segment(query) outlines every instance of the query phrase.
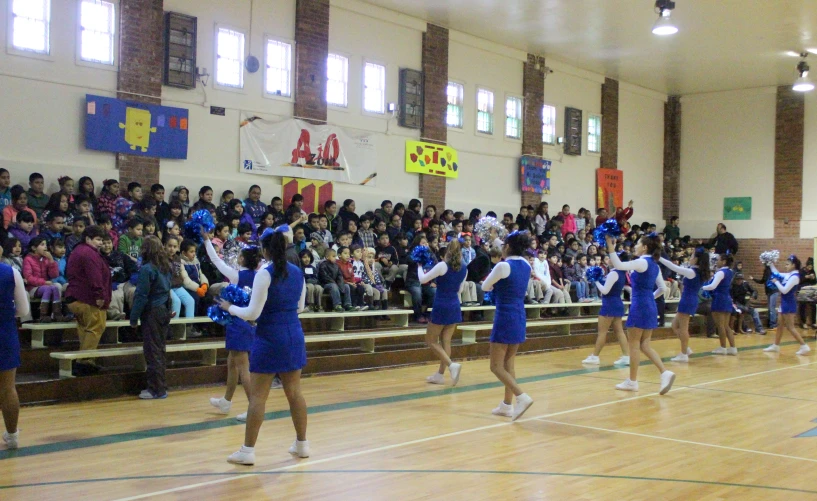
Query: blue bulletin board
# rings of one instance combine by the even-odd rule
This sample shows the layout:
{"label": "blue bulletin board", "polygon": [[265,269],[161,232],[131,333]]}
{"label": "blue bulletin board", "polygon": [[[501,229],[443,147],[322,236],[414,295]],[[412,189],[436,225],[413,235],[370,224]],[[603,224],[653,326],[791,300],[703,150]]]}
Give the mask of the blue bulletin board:
{"label": "blue bulletin board", "polygon": [[108,151],[142,156],[181,159],[187,159],[189,118],[188,109],[160,106],[87,94],[86,99],[85,142],[88,149]]}
{"label": "blue bulletin board", "polygon": [[520,159],[520,190],[523,192],[531,192],[539,194],[550,194],[550,177],[551,161],[537,157],[524,155]]}

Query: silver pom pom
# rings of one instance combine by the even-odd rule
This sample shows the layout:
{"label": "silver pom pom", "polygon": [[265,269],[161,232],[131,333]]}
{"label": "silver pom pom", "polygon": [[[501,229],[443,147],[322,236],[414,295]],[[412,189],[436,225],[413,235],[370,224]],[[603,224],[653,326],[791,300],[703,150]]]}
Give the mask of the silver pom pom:
{"label": "silver pom pom", "polygon": [[476,233],[482,241],[491,241],[491,230],[492,228],[496,229],[498,238],[503,239],[507,234],[507,230],[502,223],[493,217],[486,216],[482,218],[476,223],[474,228]]}
{"label": "silver pom pom", "polygon": [[715,270],[719,267],[718,266],[717,264],[720,258],[721,257],[717,254],[714,253],[710,254],[710,268],[711,270]]}
{"label": "silver pom pom", "polygon": [[772,250],[770,251],[765,251],[760,254],[759,258],[762,263],[766,266],[775,263],[779,260],[779,256],[780,254],[778,250]]}

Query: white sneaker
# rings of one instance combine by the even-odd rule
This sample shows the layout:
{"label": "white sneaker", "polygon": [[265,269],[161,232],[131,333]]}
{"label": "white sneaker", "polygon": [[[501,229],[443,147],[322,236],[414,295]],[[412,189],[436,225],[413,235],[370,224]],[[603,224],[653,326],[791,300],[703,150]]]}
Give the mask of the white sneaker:
{"label": "white sneaker", "polygon": [[231,401],[227,400],[223,398],[210,398],[210,404],[214,407],[218,408],[222,414],[229,414],[231,407]]}
{"label": "white sneaker", "polygon": [[495,415],[508,417],[512,417],[513,413],[513,405],[509,404],[505,404],[504,402],[500,402],[499,406],[492,410],[492,414]]}
{"label": "white sneaker", "polygon": [[236,420],[240,422],[246,422],[247,420],[247,411],[236,416]]}
{"label": "white sneaker", "polygon": [[663,395],[669,392],[674,382],[676,375],[672,372],[668,370],[661,374],[660,380],[661,382],[660,391],[660,395]]}
{"label": "white sneaker", "polygon": [[684,363],[688,363],[689,359],[689,356],[685,354],[680,354],[670,359],[672,360],[670,361]]}
{"label": "white sneaker", "polygon": [[736,347],[730,347],[726,349],[727,353],[726,354],[730,356],[736,356],[738,355],[738,351]]}
{"label": "white sneaker", "polygon": [[780,346],[775,344],[773,344],[762,350],[764,351],[762,352],[770,352],[779,353],[780,351]]}
{"label": "white sneaker", "polygon": [[449,367],[450,376],[451,378],[452,386],[456,386],[459,380],[462,366],[458,363],[451,363]]}
{"label": "white sneaker", "polygon": [[726,355],[727,353],[727,349],[724,347],[719,347],[711,352],[712,354],[717,355]]}
{"label": "white sneaker", "polygon": [[616,385],[616,389],[624,391],[638,391],[638,381],[632,381],[628,378],[623,382]]}
{"label": "white sneaker", "polygon": [[800,348],[795,354],[798,355],[804,355],[808,354],[811,350],[809,346],[807,344],[803,344]]}
{"label": "white sneaker", "polygon": [[436,372],[431,376],[427,377],[426,380],[428,383],[435,384],[444,384],[444,377],[441,373]]}
{"label": "white sneaker", "polygon": [[5,442],[7,449],[18,449],[19,430],[13,434],[7,433],[9,432],[4,432],[3,437],[3,441]]}
{"label": "white sneaker", "polygon": [[630,364],[630,357],[628,356],[622,356],[614,362],[614,365],[619,366],[629,366]]}
{"label": "white sneaker", "polygon": [[582,364],[593,365],[600,365],[600,360],[599,356],[591,355],[582,361]]}
{"label": "white sneaker", "polygon": [[240,450],[230,455],[227,460],[229,463],[245,465],[254,465],[255,461],[255,456],[254,452],[245,452],[243,446]]}
{"label": "white sneaker", "polygon": [[687,349],[686,355],[691,355],[693,354],[693,350],[689,347]]}
{"label": "white sneaker", "polygon": [[272,383],[271,384],[271,389],[282,389],[283,387],[282,381],[281,381],[280,377],[276,376],[275,376]]}
{"label": "white sneaker", "polygon": [[516,402],[513,407],[512,421],[515,421],[521,417],[535,401],[525,393],[524,393],[516,397]]}
{"label": "white sneaker", "polygon": [[295,456],[302,458],[308,458],[310,454],[309,445],[309,440],[302,441],[298,441],[297,438],[293,443],[289,449],[289,453]]}

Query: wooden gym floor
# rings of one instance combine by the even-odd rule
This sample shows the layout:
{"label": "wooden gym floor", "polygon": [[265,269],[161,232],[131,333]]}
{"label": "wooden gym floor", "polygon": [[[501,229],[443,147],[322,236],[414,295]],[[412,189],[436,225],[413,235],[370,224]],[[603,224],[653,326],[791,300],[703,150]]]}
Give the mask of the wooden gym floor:
{"label": "wooden gym floor", "polygon": [[[233,418],[247,407],[240,387],[230,417],[216,414],[207,397],[221,395],[221,386],[172,392],[167,400],[142,401],[132,398],[22,409],[20,450],[0,452],[0,497],[3,501],[64,499],[277,500],[539,499],[784,500],[817,499],[817,384],[817,356],[795,357],[796,345],[784,345],[780,354],[762,353],[771,336],[748,335],[738,337],[739,357],[716,357],[703,353],[715,347],[716,340],[695,338],[691,345],[696,353],[688,365],[667,363],[678,376],[673,390],[665,397],[657,396],[658,373],[651,365],[640,368],[640,393],[617,392],[612,386],[625,378],[627,370],[609,366],[618,355],[618,346],[606,346],[600,369],[585,369],[579,364],[591,348],[525,355],[517,358],[517,376],[536,403],[518,423],[489,414],[503,394],[484,359],[465,362],[458,388],[427,385],[423,379],[435,369],[430,365],[304,379],[303,387],[310,410],[309,424],[312,458],[296,461],[286,452],[294,437],[282,391],[272,390],[258,445],[255,467],[234,466],[224,460],[242,444],[243,426]],[[678,341],[666,340],[653,343],[664,358],[677,354]]]}

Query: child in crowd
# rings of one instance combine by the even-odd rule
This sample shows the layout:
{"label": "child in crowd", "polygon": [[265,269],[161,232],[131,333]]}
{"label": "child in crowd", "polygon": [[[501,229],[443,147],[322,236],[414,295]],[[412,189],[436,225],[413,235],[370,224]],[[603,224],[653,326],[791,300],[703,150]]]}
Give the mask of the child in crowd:
{"label": "child in crowd", "polygon": [[313,232],[313,233],[310,237],[310,242],[307,248],[313,256],[313,266],[317,266],[324,258],[325,253],[328,247],[327,245],[321,238],[317,233]]}
{"label": "child in crowd", "polygon": [[23,267],[22,244],[18,239],[10,235],[3,244],[3,253],[1,262],[14,268],[22,275],[23,273]]}
{"label": "child in crowd", "polygon": [[302,250],[299,254],[302,272],[303,271],[306,288],[306,304],[308,309],[314,312],[318,312],[322,311],[321,304],[321,297],[323,293],[323,287],[321,287],[318,275],[317,270],[313,265],[313,257],[310,250]]}
{"label": "child in crowd", "polygon": [[69,205],[73,206],[74,202],[75,184],[74,180],[68,176],[63,176],[58,178],[58,182],[60,189],[60,193],[65,194],[68,198]]}
{"label": "child in crowd", "polygon": [[318,222],[318,231],[314,233],[317,233],[322,238],[323,242],[330,246],[333,244],[334,240],[332,233],[328,229],[328,217],[324,214],[320,216]]}
{"label": "child in crowd", "polygon": [[350,287],[345,282],[340,267],[337,263],[337,252],[330,248],[326,250],[325,259],[318,267],[318,276],[320,285],[329,293],[331,299],[333,311],[336,312],[351,311],[353,308],[351,304],[351,296]]}
{"label": "child in crowd", "polygon": [[377,271],[375,264],[375,249],[371,248],[367,248],[363,261],[364,269],[362,281],[367,295],[371,298],[373,310],[388,310],[388,288],[384,279],[381,273]]}
{"label": "child in crowd", "polygon": [[165,200],[165,189],[163,185],[157,183],[152,185],[150,189],[152,197],[156,204],[156,212],[155,216],[157,221],[157,228],[163,229],[170,216],[169,204]]}
{"label": "child in crowd", "polygon": [[414,220],[412,228],[411,227],[407,233],[408,240],[413,240],[415,236],[423,231],[423,224],[421,219]]}
{"label": "child in crowd", "polygon": [[566,254],[563,258],[563,264],[562,268],[564,280],[571,285],[576,294],[577,300],[582,303],[589,302],[587,287],[587,282],[583,278],[580,267],[574,258]]}
{"label": "child in crowd", "polygon": [[9,234],[19,240],[24,248],[28,248],[32,239],[38,235],[38,231],[35,227],[35,219],[31,212],[23,211],[17,214],[16,221],[16,225],[10,228]]}
{"label": "child in crowd", "polygon": [[561,259],[559,253],[555,251],[548,255],[550,277],[551,275],[551,285],[553,289],[553,303],[573,303],[570,294],[570,284],[565,282],[561,266],[560,267]]}
{"label": "child in crowd", "polygon": [[56,239],[63,239],[64,222],[65,220],[64,214],[60,211],[53,211],[48,214],[48,219],[46,222],[45,228],[40,234],[45,237],[49,243]]}
{"label": "child in crowd", "polygon": [[178,202],[179,211],[179,216],[171,216],[174,217],[181,217],[182,221],[186,220],[190,212],[189,191],[186,187],[181,185],[174,188],[174,189],[171,193],[169,206],[173,207],[173,202]]}
{"label": "child in crowd", "polygon": [[111,271],[112,292],[111,301],[107,313],[107,320],[122,320],[126,318],[126,311],[132,308],[136,286],[130,281],[138,271],[137,264],[128,256],[114,248],[112,239],[109,235],[105,235],[100,250],[101,255],[106,259]]}
{"label": "child in crowd", "polygon": [[307,249],[307,245],[305,233],[303,225],[297,225],[293,230],[293,239],[292,243],[297,253],[301,253],[300,252]]}
{"label": "child in crowd", "polygon": [[364,306],[364,298],[365,291],[361,283],[361,279],[355,276],[351,253],[349,247],[340,247],[338,252],[339,254],[338,265],[343,276],[344,282],[349,286],[353,311],[361,311]]}
{"label": "child in crowd", "polygon": [[206,210],[215,213],[217,207],[212,203],[213,197],[213,190],[210,186],[206,186],[206,185],[201,187],[198,194],[199,198],[197,202],[190,208],[190,211],[195,212],[199,210]]}
{"label": "child in crowd", "polygon": [[219,219],[223,218],[228,212],[230,208],[228,204],[234,199],[234,192],[230,190],[226,190],[221,193],[219,208],[218,206],[216,212]]}
{"label": "child in crowd", "polygon": [[160,238],[156,224],[156,219],[152,218],[144,219],[143,228],[143,239],[149,236],[155,236],[158,238]]}
{"label": "child in crowd", "polygon": [[259,223],[257,231],[257,235],[262,235],[265,230],[274,228],[274,219],[273,215],[268,212],[263,213],[259,219]]}
{"label": "child in crowd", "polygon": [[396,249],[390,243],[389,235],[384,232],[379,235],[376,249],[377,253],[377,260],[374,267],[379,271],[384,278],[388,286],[393,282],[399,271],[398,256]]}
{"label": "child in crowd", "polygon": [[44,193],[44,177],[39,173],[34,172],[29,175],[29,188],[27,192],[28,197],[28,207],[34,211],[39,220],[43,211],[50,197]]}
{"label": "child in crowd", "polygon": [[76,219],[72,222],[71,229],[71,234],[67,236],[65,240],[66,244],[66,252],[69,257],[75,247],[82,242],[82,234],[88,225],[86,219],[81,217]]}
{"label": "child in crowd", "polygon": [[542,282],[536,277],[535,270],[535,263],[536,259],[533,251],[529,250],[526,253],[525,257],[530,265],[531,269],[530,278],[528,282],[527,295],[525,301],[526,304],[542,304],[544,297],[544,290]]}
{"label": "child in crowd", "polygon": [[358,231],[358,234],[362,242],[363,248],[374,248],[377,236],[371,227],[373,217],[365,214],[360,217],[360,227]]}
{"label": "child in crowd", "polygon": [[598,294],[598,290],[595,284],[591,284],[587,281],[586,272],[589,267],[588,263],[588,259],[586,255],[580,253],[577,255],[576,264],[579,277],[584,284],[587,291],[587,296],[590,301],[595,301],[599,299]]}
{"label": "child in crowd", "polygon": [[118,250],[122,252],[130,258],[135,263],[137,262],[141,252],[143,228],[144,226],[141,220],[134,218],[127,222],[127,232],[122,235],[119,241]]}
{"label": "child in crowd", "polygon": [[351,234],[347,232],[343,232],[338,236],[337,241],[333,246],[333,249],[340,255],[340,247],[349,247],[352,243],[352,238]]}
{"label": "child in crowd", "polygon": [[[196,303],[193,297],[188,293],[188,289],[196,290],[199,286],[191,281],[181,260],[181,256],[179,255],[180,243],[176,237],[171,237],[167,239],[164,247],[167,254],[170,259],[171,271],[171,298],[172,310],[176,318],[181,317],[182,306],[184,309],[184,318],[191,318],[195,316],[195,307]],[[188,337],[198,337],[202,335],[194,330],[194,333]]]}
{"label": "child in crowd", "polygon": [[45,237],[37,236],[31,240],[29,250],[23,261],[23,277],[26,283],[26,287],[31,298],[41,298],[40,307],[40,323],[49,323],[53,320],[60,322],[67,320],[62,313],[62,304],[61,300],[62,290],[61,286],[52,281],[60,276],[57,264],[49,253]]}
{"label": "child in crowd", "polygon": [[271,199],[271,203],[267,207],[267,211],[272,214],[274,219],[273,226],[274,228],[279,226],[285,223],[285,214],[283,211],[283,202],[281,198],[276,196]]}
{"label": "child in crowd", "polygon": [[27,194],[23,187],[15,184],[10,190],[12,203],[4,208],[2,212],[3,216],[4,225],[7,229],[11,222],[15,221],[17,215],[21,212],[27,212],[34,218],[35,226],[37,222],[37,217],[35,212],[27,206],[28,200]]}
{"label": "child in crowd", "polygon": [[225,244],[229,239],[230,233],[230,229],[228,224],[224,222],[219,222],[215,224],[214,236],[211,241],[218,256],[223,257],[223,248]]}
{"label": "child in crowd", "polygon": [[99,226],[101,227],[110,235],[114,249],[118,249],[119,234],[114,230],[110,217],[106,213],[98,217],[97,221]]}
{"label": "child in crowd", "polygon": [[472,240],[471,235],[467,233],[463,233],[461,238],[462,244],[462,264],[467,267],[476,256],[476,252],[472,247]]}
{"label": "child in crowd", "polygon": [[128,221],[136,215],[135,205],[142,201],[143,197],[142,186],[137,182],[130,182],[127,188],[128,192],[127,197],[121,196],[116,200],[115,207],[115,213],[112,219],[114,226],[120,233],[124,233],[128,227]]}
{"label": "child in crowd", "polygon": [[169,220],[166,224],[162,239],[164,243],[168,237],[173,237],[180,238],[181,234],[181,228],[175,221]]}
{"label": "child in crowd", "polygon": [[196,255],[197,251],[196,243],[192,240],[186,239],[180,243],[180,256],[183,264],[191,283],[185,282],[185,286],[193,297],[197,304],[206,296],[210,284],[207,276],[202,272],[201,265]]}
{"label": "child in crowd", "polygon": [[87,195],[81,194],[76,195],[74,205],[75,209],[74,216],[75,220],[78,218],[85,218],[89,225],[96,225],[96,221],[92,209],[92,204],[90,199]]}
{"label": "child in crowd", "polygon": [[119,195],[120,186],[117,180],[111,179],[107,179],[103,181],[103,188],[97,201],[97,214],[99,218],[104,215],[111,218],[112,224],[116,219],[116,200],[118,199]]}
{"label": "child in crowd", "polygon": [[51,253],[52,257],[57,264],[59,272],[59,276],[51,281],[60,285],[64,292],[67,287],[67,280],[65,273],[67,262],[65,242],[60,238],[52,240],[49,244],[49,250]]}
{"label": "child in crowd", "polygon": [[536,275],[543,277],[546,281],[541,284],[541,288],[543,294],[542,299],[538,302],[541,304],[549,304],[553,296],[553,289],[551,285],[550,269],[549,268],[547,258],[547,251],[541,248],[536,251],[536,258],[533,262],[532,268],[534,269]]}

